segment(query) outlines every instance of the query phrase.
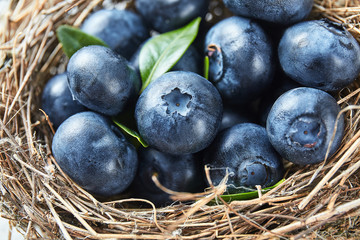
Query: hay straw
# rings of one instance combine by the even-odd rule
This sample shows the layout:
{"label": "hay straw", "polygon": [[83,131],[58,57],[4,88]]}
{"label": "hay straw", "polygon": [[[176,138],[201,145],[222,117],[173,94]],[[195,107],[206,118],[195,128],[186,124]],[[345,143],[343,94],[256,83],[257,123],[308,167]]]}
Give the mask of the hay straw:
{"label": "hay straw", "polygon": [[[342,107],[346,120],[346,133],[341,147],[337,153],[322,164],[300,168],[292,164],[286,164],[287,173],[286,179],[282,184],[252,200],[224,202],[218,196],[224,192],[226,185],[226,179],[218,186],[212,186],[203,193],[193,194],[171,192],[174,200],[193,200],[189,205],[176,202],[172,205],[164,208],[156,208],[150,201],[138,199],[123,199],[107,202],[101,202],[74,183],[62,172],[51,154],[51,141],[53,132],[46,114],[39,109],[40,95],[44,85],[51,75],[62,71],[67,61],[55,36],[55,29],[62,24],[79,25],[90,12],[101,5],[102,1],[19,0],[10,2],[10,8],[1,19],[0,34],[0,65],[1,93],[0,144],[1,216],[11,220],[11,224],[29,239],[134,239],[250,239],[324,237],[335,236],[345,238],[357,237],[359,224],[358,218],[360,214],[360,181],[358,176],[360,165],[359,147],[360,143],[360,110],[359,106],[360,90],[358,81],[341,91],[337,96],[338,102]],[[320,18],[325,17],[343,24],[360,42],[360,2],[356,0],[315,0],[311,18]],[[223,7],[220,1],[211,0],[211,10]],[[223,10],[223,16],[214,15],[210,18],[213,23],[230,13]],[[143,208],[134,208],[131,204],[141,202],[149,207]]]}

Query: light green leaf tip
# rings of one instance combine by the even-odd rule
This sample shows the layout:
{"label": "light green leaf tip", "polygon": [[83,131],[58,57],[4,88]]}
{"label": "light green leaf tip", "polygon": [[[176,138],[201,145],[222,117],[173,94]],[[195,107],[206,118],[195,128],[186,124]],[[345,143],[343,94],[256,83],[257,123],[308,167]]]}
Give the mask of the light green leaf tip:
{"label": "light green leaf tip", "polygon": [[201,20],[201,17],[195,19],[187,25],[179,29],[168,32],[157,36],[147,41],[144,45],[140,52],[139,61],[139,65],[142,81],[142,86],[140,93],[154,80],[171,69],[182,56],[194,40],[196,38]]}
{"label": "light green leaf tip", "polygon": [[135,131],[130,129],[124,125],[113,119],[113,122],[122,130],[127,134],[132,137],[138,140],[138,141],[143,147],[147,147],[149,146],[145,141],[140,135],[140,134]]}
{"label": "light green leaf tip", "polygon": [[62,45],[62,48],[64,52],[69,58],[77,51],[81,48],[86,46],[93,45],[99,45],[107,47],[109,47],[107,44],[100,39],[96,37],[86,33],[77,28],[67,25],[62,25],[57,28],[56,33],[57,37],[59,41]]}

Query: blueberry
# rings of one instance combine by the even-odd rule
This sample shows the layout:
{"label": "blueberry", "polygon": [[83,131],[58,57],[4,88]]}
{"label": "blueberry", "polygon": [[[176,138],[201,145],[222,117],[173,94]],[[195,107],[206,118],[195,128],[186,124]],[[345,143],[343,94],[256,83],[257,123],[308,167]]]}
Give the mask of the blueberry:
{"label": "blueberry", "polygon": [[248,188],[253,188],[257,185],[264,187],[272,186],[279,181],[283,177],[284,171],[281,158],[269,142],[265,128],[253,123],[240,123],[219,133],[212,144],[205,150],[204,163],[210,167],[210,177],[214,185],[219,184],[228,171],[229,175],[227,186],[227,193],[235,193]]}
{"label": "blueberry", "polygon": [[143,92],[140,96],[136,105],[135,112],[135,116],[139,132],[148,144],[161,151],[174,154],[182,154],[198,152],[208,146],[214,138],[217,132],[221,122],[222,112],[222,103],[221,98],[217,90],[211,83],[201,76],[191,72],[174,71],[166,73],[152,82]]}
{"label": "blueberry", "polygon": [[[186,52],[184,54],[178,61],[170,70],[171,71],[188,71],[200,74],[202,73],[201,57],[197,49],[192,45],[190,45]],[[143,43],[129,60],[130,65],[134,68],[139,75],[140,77],[139,64],[139,57],[141,49],[143,45]]]}
{"label": "blueberry", "polygon": [[129,144],[120,131],[111,125],[111,121],[105,117],[97,113],[88,111],[75,114],[63,122],[55,133],[52,143],[52,152],[57,162],[63,171],[76,183],[88,191],[96,195],[103,196],[110,196],[118,194],[124,191],[131,183],[135,176],[138,162],[136,150],[131,144]]}
{"label": "blueberry", "polygon": [[73,99],[72,95],[69,89],[68,84],[66,73],[62,73],[54,76],[47,82],[43,90],[42,95],[42,108],[48,116],[53,125],[55,129],[66,119],[76,113],[81,112],[87,109],[77,101]]}
{"label": "blueberry", "polygon": [[101,39],[110,46],[109,47],[127,59],[131,57],[141,43],[149,37],[149,32],[142,19],[139,15],[127,10],[119,10],[115,9],[109,10],[103,9],[98,11],[97,11],[87,17],[81,27],[81,30],[87,33],[95,36]]}
{"label": "blueberry", "polygon": [[200,17],[205,16],[208,8],[208,0],[151,0],[153,1],[145,0],[136,0],[135,3],[136,9],[151,26],[154,30],[161,32],[167,32],[181,27],[185,25],[197,17],[200,16]]}
{"label": "blueberry", "polygon": [[191,45],[184,54],[179,60],[172,68],[171,71],[188,71],[193,72],[199,74],[201,74],[203,69],[201,65],[201,60],[200,55],[196,48],[192,45]]}
{"label": "blueberry", "polygon": [[285,73],[294,80],[305,86],[317,88],[326,91],[337,91],[353,82],[360,72],[360,46],[352,35],[340,24],[324,19],[322,20],[316,20],[299,23],[288,28],[285,32],[279,44],[278,53],[281,65]]}
{"label": "blueberry", "polygon": [[201,173],[203,169],[201,163],[195,154],[174,155],[160,152],[150,147],[145,149],[141,149],[139,152],[139,164],[138,171],[132,186],[135,197],[145,198],[153,202],[157,206],[164,206],[171,203],[170,195],[159,188],[156,185],[152,179],[155,175],[161,184],[168,189],[178,192],[198,192],[202,191],[205,184]]}
{"label": "blueberry", "polygon": [[135,95],[135,87],[134,82],[139,81],[138,77],[133,69],[128,66],[126,59],[115,53],[115,52],[108,48],[100,46],[90,46],[82,48],[73,55],[70,59],[67,68],[67,73],[70,91],[75,99],[90,109],[107,115],[115,115],[120,113],[132,99]]}
{"label": "blueberry", "polygon": [[209,77],[221,94],[225,102],[233,104],[242,104],[255,99],[260,96],[263,92],[272,82],[274,69],[273,62],[272,43],[259,24],[249,19],[238,17],[230,17],[219,22],[208,31],[205,41],[205,52],[210,62]]}
{"label": "blueberry", "polygon": [[301,87],[287,91],[276,100],[269,113],[267,120],[266,126],[270,141],[283,158],[296,164],[302,165],[319,163],[324,160],[330,142],[332,142],[330,150],[330,156],[337,150],[341,143],[344,130],[344,119],[342,115],[337,123],[337,129],[333,141],[331,140],[340,108],[334,98],[329,94],[321,90],[305,87]]}
{"label": "blueberry", "polygon": [[237,15],[257,19],[262,20],[273,23],[283,25],[289,25],[304,20],[308,16],[311,11],[313,4],[314,0],[284,0],[280,1],[268,0],[224,0],[225,6],[231,11]]}
{"label": "blueberry", "polygon": [[239,109],[235,107],[225,106],[223,112],[222,120],[219,131],[221,131],[227,128],[231,127],[240,123],[248,123],[252,122],[254,123],[256,121],[254,117],[252,112],[248,109],[244,107],[239,108]]}

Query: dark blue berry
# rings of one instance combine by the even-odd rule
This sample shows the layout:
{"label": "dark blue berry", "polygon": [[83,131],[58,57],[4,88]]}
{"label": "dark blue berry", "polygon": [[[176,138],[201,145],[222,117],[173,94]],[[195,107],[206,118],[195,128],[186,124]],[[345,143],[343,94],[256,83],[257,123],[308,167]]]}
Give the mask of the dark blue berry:
{"label": "dark blue berry", "polygon": [[127,60],[108,48],[100,46],[89,46],[82,48],[73,55],[70,59],[67,68],[67,74],[69,83],[69,87],[72,94],[80,103],[92,110],[108,115],[117,115],[127,106],[135,95],[135,83],[139,81],[138,77],[133,68],[129,67]]}
{"label": "dark blue berry", "polygon": [[209,77],[219,91],[225,101],[232,104],[242,104],[253,100],[260,96],[271,83],[273,79],[274,66],[273,62],[272,43],[259,24],[249,19],[238,17],[231,17],[221,21],[215,25],[208,31],[205,41],[205,53],[209,58],[210,65],[209,68]]}
{"label": "dark blue berry", "polygon": [[286,30],[279,44],[278,52],[281,65],[285,73],[294,80],[305,86],[317,88],[326,91],[338,91],[353,82],[360,72],[360,46],[354,37],[340,24],[324,19],[304,22],[294,25]]}
{"label": "dark blue berry", "polygon": [[208,0],[166,0],[136,0],[135,5],[138,12],[142,15],[145,20],[151,27],[157,31],[162,32],[167,32],[181,27],[185,25],[197,17],[204,17],[208,9]]}
{"label": "dark blue berry", "polygon": [[220,126],[223,108],[221,98],[217,90],[211,83],[201,76],[191,72],[174,71],[165,74],[152,82],[139,97],[135,111],[135,116],[139,132],[148,144],[161,151],[174,154],[182,154],[198,152],[208,146],[214,138]]}
{"label": "dark blue berry", "polygon": [[[341,109],[334,98],[324,91],[312,88],[301,87],[287,91],[276,100],[269,113],[266,126],[270,141],[274,147],[280,154],[283,158],[296,164],[302,165],[319,163],[324,160],[330,143],[331,142],[329,157],[337,150],[341,143],[344,130],[344,119],[342,115],[336,120]],[[332,140],[335,124],[337,128],[333,141]]]}
{"label": "dark blue berry", "polygon": [[42,108],[48,116],[53,125],[55,129],[65,120],[76,113],[81,112],[87,109],[77,101],[73,99],[72,95],[69,89],[68,84],[66,73],[56,75],[49,80],[46,84],[43,90],[42,97]]}
{"label": "dark blue berry", "polygon": [[52,152],[57,162],[63,171],[76,183],[88,191],[96,195],[103,196],[109,196],[116,195],[124,191],[131,183],[135,176],[138,163],[137,154],[135,149],[125,138],[118,129],[111,125],[111,121],[105,117],[95,112],[82,112],[74,115],[63,122],[55,133],[52,144]]}
{"label": "dark blue berry", "polygon": [[139,151],[139,165],[137,174],[131,188],[134,192],[134,196],[147,199],[153,202],[157,206],[163,206],[167,204],[170,204],[174,201],[170,199],[170,195],[159,188],[153,181],[153,177],[157,178],[161,185],[172,191],[179,192],[202,192],[205,184],[202,172],[203,171],[201,162],[194,154],[174,155],[160,152],[150,147]]}
{"label": "dark blue berry", "polygon": [[281,158],[270,143],[267,136],[266,129],[256,124],[250,123],[242,123],[226,129],[217,136],[211,146],[206,149],[204,157],[204,163],[210,167],[210,177],[214,185],[219,184],[224,177],[229,174],[227,185],[227,193],[234,193],[243,191],[249,188],[254,189],[257,184],[263,187],[271,186],[279,181],[283,177],[284,171]]}
{"label": "dark blue berry", "polygon": [[98,11],[97,11],[87,17],[81,27],[82,30],[87,33],[95,36],[101,39],[110,46],[109,47],[127,59],[131,57],[141,43],[149,37],[149,32],[141,17],[131,11],[114,9],[110,10],[103,9]]}
{"label": "dark blue berry", "polygon": [[283,0],[279,1],[269,0],[224,0],[225,6],[231,11],[237,15],[252,18],[261,20],[282,25],[289,25],[304,20],[308,16],[311,11],[313,4],[313,0]]}

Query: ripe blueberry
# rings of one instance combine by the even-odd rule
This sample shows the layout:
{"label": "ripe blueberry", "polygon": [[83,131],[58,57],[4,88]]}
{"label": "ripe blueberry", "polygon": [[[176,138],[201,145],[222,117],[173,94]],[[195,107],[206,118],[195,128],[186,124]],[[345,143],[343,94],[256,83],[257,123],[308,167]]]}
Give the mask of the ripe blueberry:
{"label": "ripe blueberry", "polygon": [[156,176],[161,185],[173,191],[180,192],[198,192],[203,191],[204,183],[203,177],[200,173],[202,172],[202,166],[195,154],[174,155],[160,152],[150,147],[139,151],[139,165],[137,173],[131,188],[133,189],[135,196],[147,199],[153,202],[157,206],[163,206],[172,202],[170,195],[162,190],[153,182],[152,177]]}
{"label": "ripe blueberry", "polygon": [[[301,87],[287,91],[276,100],[269,113],[267,120],[266,127],[270,141],[274,147],[280,154],[283,158],[296,164],[302,165],[319,163],[324,160],[330,142],[332,142],[329,154],[331,155],[337,150],[341,143],[344,130],[344,119],[342,115],[337,123],[336,121],[340,108],[335,99],[327,93],[321,90],[305,87]],[[337,127],[333,142],[332,137],[335,126],[336,123]]]}
{"label": "ripe blueberry", "polygon": [[143,92],[140,96],[136,105],[135,112],[135,116],[139,132],[147,143],[160,151],[175,154],[195,153],[207,147],[215,137],[221,122],[222,112],[222,103],[221,98],[217,90],[211,83],[201,76],[191,72],[174,71],[166,73],[152,82]]}
{"label": "ripe blueberry", "polygon": [[272,48],[271,42],[259,24],[249,19],[234,16],[223,20],[219,22],[208,31],[205,41],[205,52],[210,62],[209,77],[221,94],[225,102],[233,104],[240,104],[248,102],[255,99],[260,96],[273,80],[273,72],[274,72]]}
{"label": "ripe blueberry", "polygon": [[130,184],[135,177],[138,162],[135,147],[129,144],[120,131],[111,125],[111,121],[105,117],[97,113],[88,111],[75,114],[63,122],[57,130],[54,136],[52,144],[52,152],[57,162],[63,171],[76,183],[88,191],[96,195],[103,196],[110,196],[118,194],[124,191]]}
{"label": "ripe blueberry", "polygon": [[77,101],[73,99],[72,95],[69,89],[68,84],[66,73],[62,73],[54,76],[47,82],[43,90],[42,97],[42,108],[48,116],[53,125],[55,129],[66,119],[76,113],[81,112],[87,109]]}
{"label": "ripe blueberry", "polygon": [[70,59],[67,68],[67,73],[70,90],[74,98],[78,100],[82,104],[92,110],[108,115],[114,115],[118,114],[122,111],[135,95],[135,83],[139,81],[137,75],[133,69],[128,66],[127,60],[108,48],[100,46],[89,46],[82,48],[73,55]]}
{"label": "ripe blueberry", "polygon": [[273,23],[284,25],[287,25],[302,21],[308,16],[312,8],[313,4],[313,0],[284,0],[280,1],[268,0],[224,0],[225,6],[231,11],[237,15],[267,21]]}
{"label": "ripe blueberry", "polygon": [[131,57],[141,43],[149,37],[149,32],[141,17],[131,11],[114,9],[110,10],[102,9],[88,16],[81,27],[81,30],[87,33],[95,36],[101,39],[110,46],[109,47],[127,59]]}
{"label": "ripe blueberry", "polygon": [[204,163],[210,167],[210,177],[214,185],[219,184],[228,171],[229,175],[227,186],[227,193],[235,193],[247,188],[253,188],[257,185],[264,187],[272,186],[282,178],[284,173],[282,162],[280,157],[270,143],[267,136],[266,129],[256,124],[250,123],[242,123],[226,129],[218,134],[213,143],[205,150]]}
{"label": "ripe blueberry", "polygon": [[151,0],[153,1],[145,0],[136,0],[135,3],[136,9],[151,26],[154,30],[161,32],[167,32],[181,27],[185,25],[195,18],[199,16],[204,16],[206,13],[208,5],[208,0]]}
{"label": "ripe blueberry", "polygon": [[316,20],[298,23],[287,29],[281,39],[278,50],[279,59],[284,72],[294,80],[305,86],[317,88],[326,91],[337,91],[353,82],[360,72],[360,46],[354,37],[340,24],[325,19],[321,20]]}

